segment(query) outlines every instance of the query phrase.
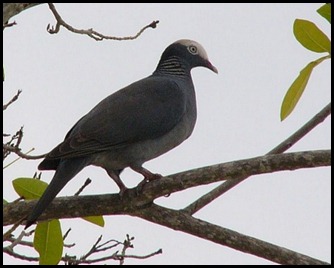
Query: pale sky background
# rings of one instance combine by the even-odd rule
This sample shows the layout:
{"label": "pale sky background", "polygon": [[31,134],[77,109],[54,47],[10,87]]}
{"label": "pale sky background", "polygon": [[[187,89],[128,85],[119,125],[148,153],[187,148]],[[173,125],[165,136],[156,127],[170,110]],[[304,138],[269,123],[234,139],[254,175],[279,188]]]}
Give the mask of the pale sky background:
{"label": "pale sky background", "polygon": [[[141,28],[154,20],[161,20],[156,29],[149,29],[135,41],[107,41],[97,42],[87,37],[71,33],[63,28],[55,36],[46,32],[47,23],[54,25],[55,20],[47,4],[32,8],[13,18],[18,25],[4,31],[4,64],[6,79],[4,83],[4,104],[20,89],[24,90],[18,101],[4,112],[4,132],[13,134],[24,124],[23,152],[35,147],[34,155],[46,153],[61,142],[71,126],[105,97],[123,87],[152,73],[156,66],[164,49],[172,42],[186,38],[195,40],[203,45],[211,61],[220,70],[218,75],[204,68],[195,68],[192,73],[197,95],[198,119],[193,135],[178,147],[164,155],[148,162],[144,166],[153,172],[166,175],[204,166],[263,155],[289,136],[330,102],[330,61],[325,61],[316,68],[297,107],[286,121],[280,122],[279,116],[281,102],[287,90],[302,68],[309,62],[323,56],[307,50],[296,41],[292,32],[293,23],[296,18],[308,19],[314,22],[330,37],[330,24],[315,11],[323,4],[59,4],[55,6],[65,21],[77,28],[91,28],[107,35],[126,36],[135,34]],[[330,167],[253,176],[194,215],[198,218],[331,263],[331,212]],[[105,241],[109,239],[123,240],[127,233],[135,237],[133,249],[128,250],[126,254],[145,255],[162,248],[164,253],[144,260],[126,259],[124,264],[272,264],[269,261],[137,218],[126,216],[106,216],[104,229],[79,219],[61,220],[63,231],[73,227],[66,243],[77,243],[77,247],[65,249],[64,253],[81,256],[86,253],[102,233]],[[92,166],[86,168],[67,185],[60,195],[73,195],[88,176],[94,181],[82,194],[98,194],[119,192],[117,186],[102,169]],[[289,150],[289,152],[331,148],[331,121],[328,117],[324,122]],[[14,178],[33,176],[40,161],[21,161],[4,170],[4,199],[11,201],[17,198],[11,184]],[[158,199],[157,203],[173,208],[183,208],[217,184],[191,189]],[[128,187],[135,187],[143,177],[126,169],[121,178]],[[4,264],[17,264],[28,263],[4,255]],[[55,172],[43,172],[42,179],[49,182]],[[20,247],[19,252],[29,252]]]}

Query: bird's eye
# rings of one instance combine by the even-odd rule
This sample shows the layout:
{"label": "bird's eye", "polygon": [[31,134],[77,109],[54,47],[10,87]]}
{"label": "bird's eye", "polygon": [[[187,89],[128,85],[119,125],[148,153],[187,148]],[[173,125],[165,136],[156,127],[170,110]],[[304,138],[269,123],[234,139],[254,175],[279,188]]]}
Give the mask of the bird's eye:
{"label": "bird's eye", "polygon": [[194,55],[197,54],[197,47],[192,45],[188,46],[188,51],[192,54]]}

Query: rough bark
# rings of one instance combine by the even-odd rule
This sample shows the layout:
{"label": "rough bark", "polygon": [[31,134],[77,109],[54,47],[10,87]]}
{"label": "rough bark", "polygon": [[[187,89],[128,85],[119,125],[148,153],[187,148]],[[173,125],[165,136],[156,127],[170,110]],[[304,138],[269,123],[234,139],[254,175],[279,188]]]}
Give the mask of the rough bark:
{"label": "rough bark", "polygon": [[[72,218],[93,215],[104,215],[127,214],[134,210],[138,210],[151,204],[156,198],[189,188],[214,182],[225,180],[236,180],[242,177],[260,174],[269,173],[285,170],[293,170],[303,168],[311,168],[331,165],[331,150],[320,150],[274,155],[269,155],[221,164],[196,169],[174,174],[146,184],[138,193],[138,189],[131,189],[125,192],[121,200],[118,194],[56,198],[45,212],[41,215],[40,219],[61,218]],[[12,224],[25,217],[32,209],[37,201],[21,201],[19,202],[3,205],[3,225],[7,225]]]}
{"label": "rough bark", "polygon": [[5,24],[9,19],[23,11],[31,7],[42,4],[44,3],[3,3],[3,24]]}

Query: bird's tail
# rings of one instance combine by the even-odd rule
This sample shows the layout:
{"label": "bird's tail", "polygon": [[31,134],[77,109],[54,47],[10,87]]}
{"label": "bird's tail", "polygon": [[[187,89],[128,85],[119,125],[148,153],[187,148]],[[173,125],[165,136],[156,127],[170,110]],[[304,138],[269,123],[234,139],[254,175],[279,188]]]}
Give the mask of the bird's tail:
{"label": "bird's tail", "polygon": [[56,196],[67,183],[79,172],[86,166],[86,160],[81,158],[74,159],[62,160],[59,165],[54,176],[42,196],[39,200],[31,213],[28,217],[26,223],[25,229],[26,229],[33,224],[49,205]]}

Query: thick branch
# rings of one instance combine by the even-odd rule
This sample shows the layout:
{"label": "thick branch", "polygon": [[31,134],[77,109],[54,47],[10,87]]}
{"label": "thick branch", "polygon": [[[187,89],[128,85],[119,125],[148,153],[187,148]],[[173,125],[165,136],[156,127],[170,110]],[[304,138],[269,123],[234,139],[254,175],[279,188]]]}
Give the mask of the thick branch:
{"label": "thick branch", "polygon": [[[331,164],[331,150],[320,150],[318,151],[313,151],[264,156],[205,167],[179,173],[148,183],[143,187],[142,191],[138,196],[138,189],[131,189],[125,192],[121,201],[118,194],[59,198],[55,199],[40,219],[63,218],[70,218],[97,215],[127,214],[131,211],[140,209],[148,205],[156,198],[178,191],[193,187],[223,180],[236,180],[242,177],[257,174],[271,173],[277,171],[326,166]],[[37,201],[26,202],[22,201],[15,204],[8,204],[3,206],[3,225],[7,225],[12,224],[29,213]],[[105,204],[111,204],[107,207]]]}
{"label": "thick branch", "polygon": [[190,216],[186,213],[158,206],[153,204],[151,207],[135,211],[131,214],[133,215],[161,225],[166,226],[172,229],[185,232],[205,239],[243,252],[252,254],[256,256],[261,257],[274,262],[287,265],[313,265],[328,264],[328,263],[309,257],[282,247],[277,246],[255,238],[241,234],[232,230],[227,229]]}
{"label": "thick branch", "polygon": [[[323,122],[331,113],[331,103],[326,106],[317,114],[303,126],[293,134],[273,149],[266,154],[267,155],[274,154],[278,154],[282,153],[290,148],[308,133],[319,124]],[[248,175],[235,180],[229,180],[221,184],[186,207],[183,211],[188,213],[191,215],[195,213],[208,204],[249,177]]]}
{"label": "thick branch", "polygon": [[3,3],[3,24],[4,24],[12,17],[29,8],[37,5],[44,4],[42,3]]}

